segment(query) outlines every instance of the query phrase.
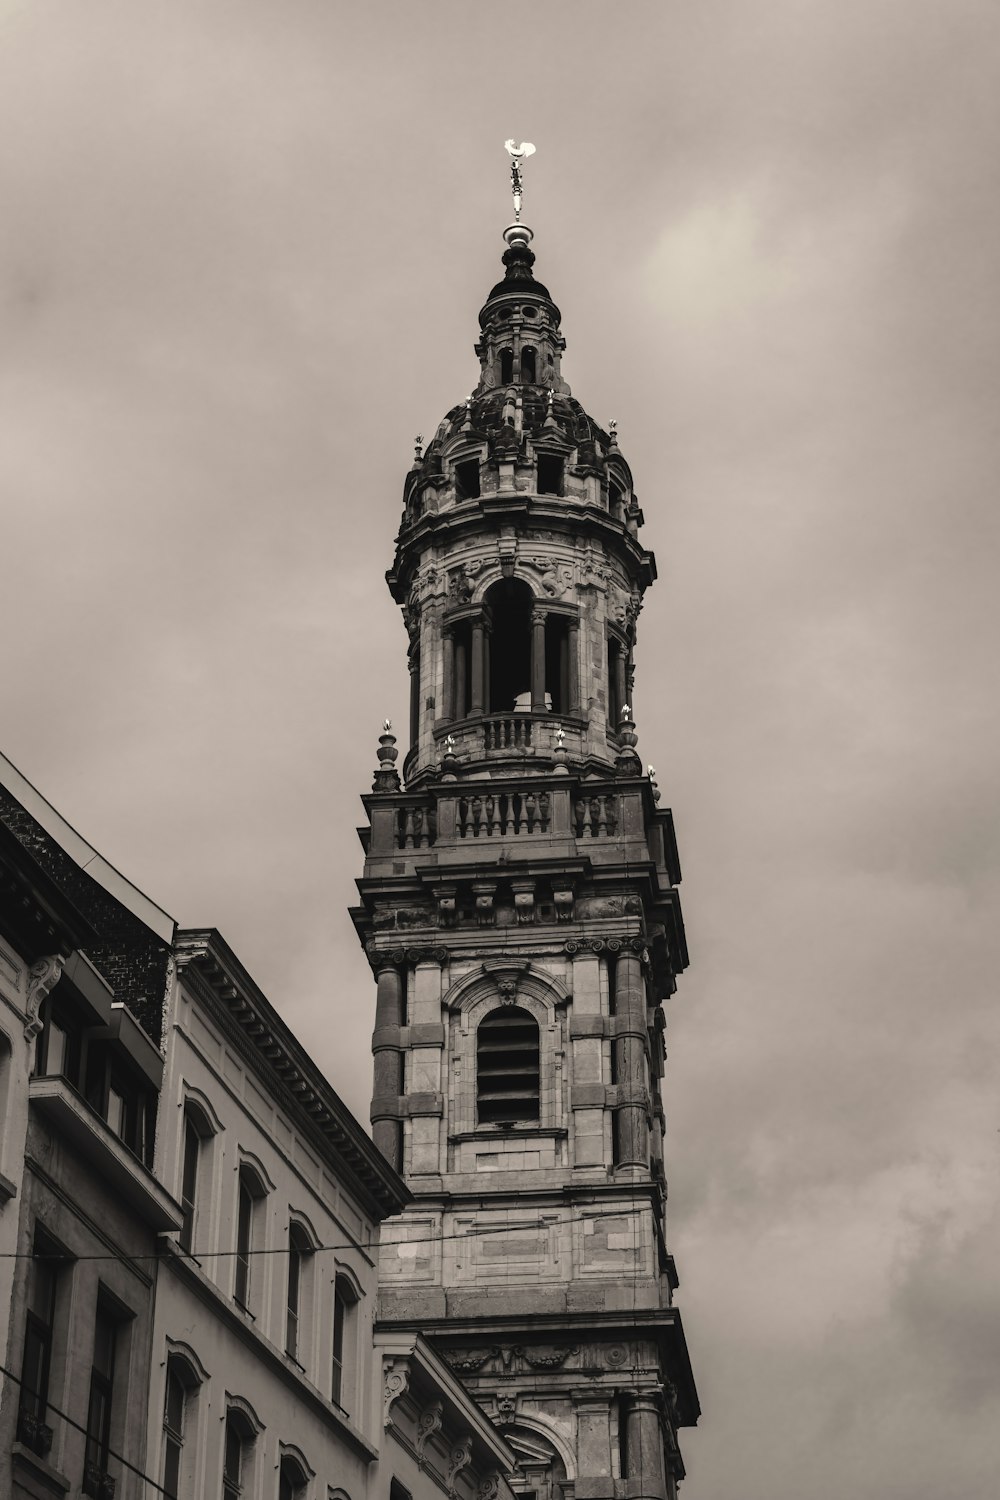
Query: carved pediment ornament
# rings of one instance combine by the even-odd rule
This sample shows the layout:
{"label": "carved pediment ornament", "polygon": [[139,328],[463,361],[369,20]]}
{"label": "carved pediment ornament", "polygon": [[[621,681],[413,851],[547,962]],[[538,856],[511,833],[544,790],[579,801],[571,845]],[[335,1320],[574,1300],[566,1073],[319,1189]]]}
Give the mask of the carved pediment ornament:
{"label": "carved pediment ornament", "polygon": [[459,1474],[470,1465],[472,1456],[472,1436],[467,1436],[452,1449],[450,1454],[446,1481],[449,1493],[454,1494],[455,1490],[455,1482]]}
{"label": "carved pediment ornament", "polygon": [[406,1393],[409,1385],[409,1366],[407,1362],[394,1361],[386,1367],[384,1375],[384,1425],[387,1429],[391,1423],[391,1406]]}
{"label": "carved pediment ornament", "polygon": [[454,1371],[467,1372],[478,1371],[497,1351],[493,1348],[485,1350],[462,1350],[446,1355],[447,1362]]}
{"label": "carved pediment ornament", "polygon": [[443,1423],[443,1403],[439,1401],[421,1412],[418,1419],[416,1439],[416,1452],[419,1466],[423,1467],[425,1460],[425,1448],[432,1435],[441,1430]]}
{"label": "carved pediment ornament", "polygon": [[49,955],[36,960],[29,968],[26,1002],[26,1018],[23,1035],[30,1041],[42,1030],[40,1011],[42,1003],[58,982],[62,974],[66,959],[58,955]]}

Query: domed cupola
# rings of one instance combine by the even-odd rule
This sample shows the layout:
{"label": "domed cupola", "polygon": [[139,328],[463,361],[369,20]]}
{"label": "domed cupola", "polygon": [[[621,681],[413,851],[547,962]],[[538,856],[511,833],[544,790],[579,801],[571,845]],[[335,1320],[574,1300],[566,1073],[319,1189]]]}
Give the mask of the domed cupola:
{"label": "domed cupola", "polygon": [[534,278],[532,268],[536,257],[529,247],[533,231],[518,222],[503,232],[508,247],[502,258],[506,269],[505,278],[494,286],[478,316],[483,335],[475,348],[481,364],[481,377],[477,392],[508,386],[538,386],[568,393],[570,387],[561,379],[560,364],[565,341],[560,332],[560,312],[546,287]]}

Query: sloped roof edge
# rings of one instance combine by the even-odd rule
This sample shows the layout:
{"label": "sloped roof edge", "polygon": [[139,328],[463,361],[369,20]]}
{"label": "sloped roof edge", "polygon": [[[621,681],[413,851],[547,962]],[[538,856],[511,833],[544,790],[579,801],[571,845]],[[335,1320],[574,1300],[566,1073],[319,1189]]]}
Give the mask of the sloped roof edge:
{"label": "sloped roof edge", "polygon": [[176,924],[173,918],[127,879],[88,843],[0,751],[0,783],[59,846],[81,869],[165,943],[172,943]]}

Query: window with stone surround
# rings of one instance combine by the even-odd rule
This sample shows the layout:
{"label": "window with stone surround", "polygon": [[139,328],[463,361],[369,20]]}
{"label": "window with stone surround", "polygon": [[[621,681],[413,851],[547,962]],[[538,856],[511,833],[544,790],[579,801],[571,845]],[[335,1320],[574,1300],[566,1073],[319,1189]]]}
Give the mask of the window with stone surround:
{"label": "window with stone surround", "polygon": [[477,1121],[481,1124],[502,1124],[538,1121],[540,1117],[540,1044],[538,1024],[528,1012],[517,1006],[505,1006],[489,1013],[479,1024],[476,1040],[477,1072]]}

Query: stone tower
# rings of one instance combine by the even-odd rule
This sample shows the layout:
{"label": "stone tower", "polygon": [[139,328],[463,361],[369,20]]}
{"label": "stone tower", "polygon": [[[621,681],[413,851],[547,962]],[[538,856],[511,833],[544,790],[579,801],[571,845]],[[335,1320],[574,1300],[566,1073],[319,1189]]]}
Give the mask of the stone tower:
{"label": "stone tower", "polygon": [[415,1201],[382,1231],[380,1323],[424,1330],[520,1455],[519,1491],[533,1500],[670,1500],[683,1473],[677,1429],[696,1423],[699,1407],[674,1292],[678,1281],[666,1241],[662,1087],[665,1001],[687,962],[672,816],[636,754],[631,654],[644,590],[655,578],[654,558],[637,540],[643,517],[617,437],[586,414],[563,378],[559,307],[532,272],[531,231],[518,223],[505,231],[504,275],[480,310],[479,381],[468,400],[448,413],[408,474],[390,586],[409,634],[410,743],[399,778],[395,740],[387,723],[362,836],[366,858],[354,920],[377,979],[372,1117],[376,1144],[405,1177]]}

